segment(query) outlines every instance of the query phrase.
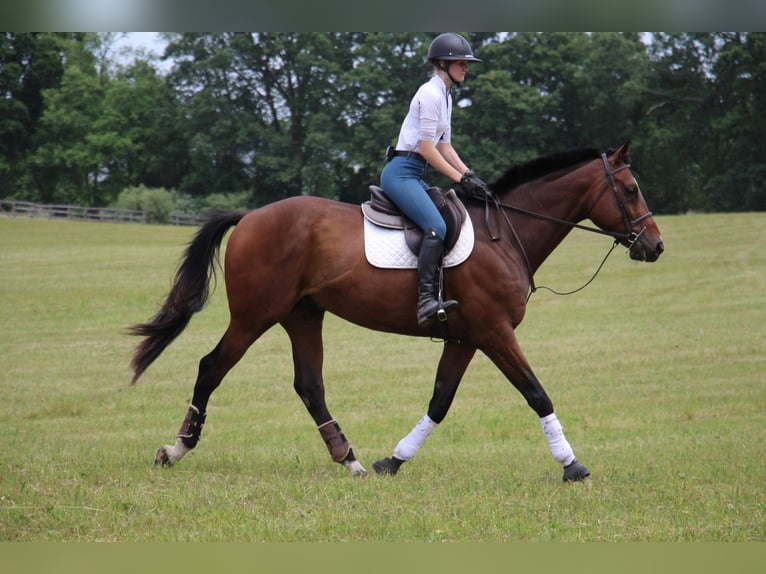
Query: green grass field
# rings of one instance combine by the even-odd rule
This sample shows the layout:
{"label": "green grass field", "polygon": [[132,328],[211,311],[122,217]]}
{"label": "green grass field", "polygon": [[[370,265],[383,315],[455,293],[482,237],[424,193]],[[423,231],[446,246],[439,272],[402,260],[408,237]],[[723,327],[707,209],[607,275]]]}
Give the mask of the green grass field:
{"label": "green grass field", "polygon": [[[204,437],[197,449],[171,469],[152,467],[155,448],[173,440],[190,399],[198,361],[216,344],[227,323],[225,295],[220,284],[209,305],[133,388],[128,364],[136,340],[124,334],[127,325],[149,319],[166,293],[191,228],[0,218],[0,429],[0,541],[766,541],[766,213],[659,217],[668,250],[656,264],[636,264],[618,248],[592,286],[569,298],[536,292],[518,337],[554,403],[578,457],[593,473],[583,484],[564,484],[532,410],[484,357],[478,355],[468,371],[449,416],[410,463],[395,477],[353,478],[331,461],[312,422],[292,389],[292,365],[287,338],[278,327],[260,339],[212,397]],[[325,374],[329,406],[369,471],[373,460],[388,455],[426,410],[440,349],[439,343],[366,331],[327,316]],[[575,230],[539,272],[536,282],[565,291],[587,280],[609,246],[609,240]]]}

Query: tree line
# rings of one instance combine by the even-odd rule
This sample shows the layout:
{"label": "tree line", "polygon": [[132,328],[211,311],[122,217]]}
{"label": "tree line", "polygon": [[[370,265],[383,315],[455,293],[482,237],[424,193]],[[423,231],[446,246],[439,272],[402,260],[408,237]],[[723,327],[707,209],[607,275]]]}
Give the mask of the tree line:
{"label": "tree line", "polygon": [[[163,62],[139,51],[127,63],[117,57],[115,33],[6,33],[0,39],[0,198],[94,206],[165,201],[177,212],[196,213],[212,208],[251,208],[302,193],[358,203],[368,197],[367,186],[377,182],[387,146],[393,144],[413,93],[431,72],[424,59],[433,33],[167,33]],[[691,211],[749,211],[766,209],[766,147],[761,144],[766,128],[766,35],[762,33],[630,33],[466,33],[482,64],[472,64],[464,84],[453,88],[453,142],[463,158],[483,179],[492,182],[514,164],[545,154],[581,147],[613,148],[631,138],[634,169],[653,212],[670,214]],[[432,171],[431,183],[448,184]]]}

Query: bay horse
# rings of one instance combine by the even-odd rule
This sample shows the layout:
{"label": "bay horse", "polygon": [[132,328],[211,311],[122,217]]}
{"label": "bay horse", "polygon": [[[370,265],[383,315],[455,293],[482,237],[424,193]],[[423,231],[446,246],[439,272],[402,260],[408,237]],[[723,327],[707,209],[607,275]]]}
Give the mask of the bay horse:
{"label": "bay horse", "polygon": [[[224,271],[230,318],[227,329],[214,349],[201,359],[192,399],[174,443],[157,449],[155,465],[173,465],[198,444],[211,394],[254,342],[271,327],[280,323],[291,340],[295,389],[315,423],[333,461],[341,463],[354,475],[368,474],[324,400],[322,323],[328,311],[356,325],[385,332],[443,339],[443,349],[436,372],[434,389],[425,415],[397,445],[392,456],[375,461],[372,468],[379,474],[396,475],[404,461],[410,460],[449,411],[462,377],[477,350],[485,354],[514,386],[539,418],[554,459],[564,467],[563,481],[580,481],[591,473],[576,459],[548,396],[520,348],[514,331],[524,317],[529,296],[535,288],[533,274],[575,226],[607,235],[626,247],[632,260],[655,262],[664,250],[662,237],[630,168],[629,141],[615,151],[579,150],[543,157],[510,169],[481,197],[462,197],[474,227],[475,245],[468,260],[445,271],[445,288],[460,305],[444,321],[420,327],[416,320],[416,270],[374,268],[365,258],[361,207],[319,197],[291,197],[248,212],[216,214],[199,229],[187,247],[166,300],[151,321],[130,327],[130,334],[144,337],[132,355],[133,383],[184,329],[194,313],[200,311],[208,299],[210,282],[217,269],[219,249],[228,230],[234,227],[225,250]],[[588,218],[596,227],[579,224]]]}

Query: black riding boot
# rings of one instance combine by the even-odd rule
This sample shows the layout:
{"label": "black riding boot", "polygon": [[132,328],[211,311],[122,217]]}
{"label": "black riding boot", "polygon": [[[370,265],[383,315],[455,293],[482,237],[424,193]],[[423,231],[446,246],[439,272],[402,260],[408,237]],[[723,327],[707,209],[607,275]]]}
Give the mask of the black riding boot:
{"label": "black riding boot", "polygon": [[443,256],[443,242],[432,228],[424,231],[424,238],[419,252],[418,265],[418,274],[419,278],[418,291],[417,318],[419,325],[424,325],[437,318],[441,321],[447,321],[447,312],[458,305],[457,301],[452,300],[440,302],[438,298],[440,270]]}

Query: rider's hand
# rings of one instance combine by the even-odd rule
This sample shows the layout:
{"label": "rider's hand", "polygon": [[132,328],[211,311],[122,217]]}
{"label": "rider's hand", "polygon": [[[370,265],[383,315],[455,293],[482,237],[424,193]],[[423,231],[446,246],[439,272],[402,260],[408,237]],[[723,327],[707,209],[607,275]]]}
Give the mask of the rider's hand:
{"label": "rider's hand", "polygon": [[490,193],[486,183],[471,170],[467,170],[463,175],[460,182],[461,185],[466,192],[472,195],[485,195]]}

